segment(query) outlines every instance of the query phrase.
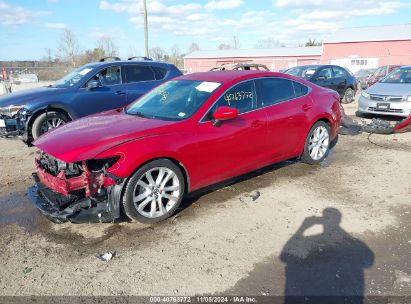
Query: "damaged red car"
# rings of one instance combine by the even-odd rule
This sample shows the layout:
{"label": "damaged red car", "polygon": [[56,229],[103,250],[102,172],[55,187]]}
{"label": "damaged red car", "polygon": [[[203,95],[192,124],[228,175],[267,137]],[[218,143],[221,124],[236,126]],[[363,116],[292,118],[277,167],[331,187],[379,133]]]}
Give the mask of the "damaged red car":
{"label": "damaged red car", "polygon": [[29,196],[43,214],[55,222],[104,222],[117,220],[123,213],[130,219],[148,223],[164,220],[174,213],[187,193],[274,163],[293,158],[298,158],[307,163],[316,164],[324,159],[335,141],[341,118],[341,112],[338,93],[289,75],[258,71],[228,71],[191,74],[179,77],[157,87],[127,107],[90,116],[70,123],[41,136],[34,144],[41,152],[36,160],[37,172],[33,174],[37,184],[29,189]]}

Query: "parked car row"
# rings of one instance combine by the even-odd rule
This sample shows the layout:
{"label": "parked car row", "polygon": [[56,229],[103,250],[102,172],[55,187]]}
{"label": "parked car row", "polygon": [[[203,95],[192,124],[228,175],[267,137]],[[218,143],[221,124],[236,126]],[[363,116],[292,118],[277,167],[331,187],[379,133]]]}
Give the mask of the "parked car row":
{"label": "parked car row", "polygon": [[365,89],[368,87],[367,82],[369,78],[377,69],[374,69],[370,68],[368,69],[361,69],[357,71],[354,75],[356,77],[358,84],[359,89]]}
{"label": "parked car row", "polygon": [[90,64],[77,69],[50,87],[12,95],[3,99],[2,118],[5,127],[14,126],[16,132],[24,132],[26,141],[34,139],[33,143],[41,152],[36,159],[35,185],[29,189],[29,197],[43,214],[54,222],[92,222],[113,221],[120,218],[122,212],[131,219],[147,223],[154,223],[167,218],[175,212],[186,193],[276,162],[297,157],[310,164],[322,162],[334,144],[342,115],[338,93],[315,85],[305,80],[291,75],[255,70],[216,71],[183,75],[172,65],[150,61],[116,61]]}

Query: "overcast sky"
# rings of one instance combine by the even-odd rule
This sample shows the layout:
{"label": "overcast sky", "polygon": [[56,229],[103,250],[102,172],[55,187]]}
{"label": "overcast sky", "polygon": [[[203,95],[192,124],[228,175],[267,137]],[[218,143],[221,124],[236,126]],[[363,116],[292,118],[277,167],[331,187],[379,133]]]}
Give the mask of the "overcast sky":
{"label": "overcast sky", "polygon": [[[289,46],[296,46],[310,39],[321,40],[340,27],[367,26],[407,23],[411,23],[411,1],[407,0],[274,0],[147,0],[149,15],[149,47],[159,46],[168,51],[175,43],[185,53],[192,42],[196,42],[203,49],[215,49],[221,43],[228,43],[234,35],[238,36],[242,48],[252,48],[258,40],[271,37]],[[143,24],[141,0],[0,0],[0,60],[22,59],[39,59],[45,55],[45,48],[56,49],[59,35],[65,27],[74,31],[82,49],[93,48],[99,36],[111,36],[119,48],[121,56],[136,55],[143,55]]]}

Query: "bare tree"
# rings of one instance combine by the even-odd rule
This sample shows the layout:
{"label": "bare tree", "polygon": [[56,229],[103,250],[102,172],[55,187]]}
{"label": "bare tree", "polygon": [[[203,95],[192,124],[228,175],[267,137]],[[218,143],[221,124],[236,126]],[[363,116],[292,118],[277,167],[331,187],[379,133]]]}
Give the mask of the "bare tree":
{"label": "bare tree", "polygon": [[58,57],[64,60],[68,60],[72,65],[74,68],[76,65],[76,61],[79,54],[79,44],[75,35],[74,32],[69,29],[64,29],[60,37],[60,38],[57,51],[58,51]]}
{"label": "bare tree", "polygon": [[112,56],[110,57],[118,56],[118,48],[115,44],[111,37],[107,36],[102,36],[97,42],[97,48],[103,50],[103,55],[106,56]]}
{"label": "bare tree", "polygon": [[149,49],[149,54],[150,58],[155,59],[153,60],[159,61],[164,60],[164,57],[166,52],[160,47],[153,47]]}
{"label": "bare tree", "polygon": [[271,37],[257,41],[256,45],[255,43],[255,48],[261,48],[259,49],[266,48],[272,48],[281,47],[282,45],[280,41],[275,39]]}
{"label": "bare tree", "polygon": [[52,56],[53,58],[52,53],[52,49],[50,48],[45,48],[46,57],[45,57],[48,62],[52,62],[53,59]]}
{"label": "bare tree", "polygon": [[218,50],[223,50],[232,49],[231,45],[225,43],[221,43],[218,47],[217,46]]}
{"label": "bare tree", "polygon": [[182,61],[183,63],[182,56],[179,46],[178,48],[178,45],[173,45],[170,50],[169,58],[169,62],[177,66],[178,67],[182,67]]}
{"label": "bare tree", "polygon": [[238,37],[237,36],[233,36],[231,45],[233,49],[237,49],[241,48],[241,43]]}
{"label": "bare tree", "polygon": [[193,53],[191,52],[199,51],[200,49],[199,45],[195,42],[192,42],[189,48],[188,53]]}
{"label": "bare tree", "polygon": [[103,49],[97,47],[91,50],[87,50],[78,56],[77,61],[78,64],[81,65],[87,64],[87,63],[99,61],[100,59],[106,56]]}

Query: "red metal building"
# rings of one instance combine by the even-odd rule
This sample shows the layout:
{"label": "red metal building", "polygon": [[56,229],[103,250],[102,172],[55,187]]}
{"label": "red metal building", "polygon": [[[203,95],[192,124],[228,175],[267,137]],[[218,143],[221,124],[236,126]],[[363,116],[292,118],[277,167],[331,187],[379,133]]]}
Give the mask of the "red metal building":
{"label": "red metal building", "polygon": [[322,47],[304,47],[290,48],[286,47],[270,49],[253,49],[209,51],[199,51],[188,54],[184,59],[184,67],[189,72],[207,71],[213,67],[226,63],[249,62],[265,64],[273,71],[277,71],[298,65],[311,64],[335,64],[343,66],[349,69],[354,73],[361,68],[375,68],[379,66],[393,64],[407,65],[411,64],[411,24],[364,27],[344,28],[337,31],[324,40]]}

